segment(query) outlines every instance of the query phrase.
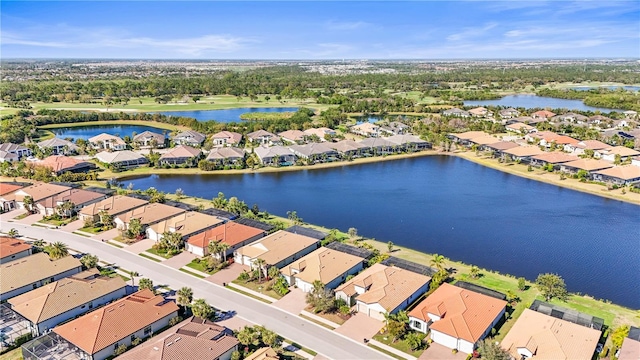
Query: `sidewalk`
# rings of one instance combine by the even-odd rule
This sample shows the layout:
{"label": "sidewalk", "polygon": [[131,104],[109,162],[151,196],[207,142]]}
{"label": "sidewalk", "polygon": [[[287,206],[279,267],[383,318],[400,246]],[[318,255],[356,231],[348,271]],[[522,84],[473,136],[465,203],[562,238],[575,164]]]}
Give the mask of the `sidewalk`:
{"label": "sidewalk", "polygon": [[239,290],[268,301],[269,303],[273,303],[277,301],[277,300],[268,296],[252,290],[242,286],[241,286],[231,282],[226,285],[229,287],[231,287]]}

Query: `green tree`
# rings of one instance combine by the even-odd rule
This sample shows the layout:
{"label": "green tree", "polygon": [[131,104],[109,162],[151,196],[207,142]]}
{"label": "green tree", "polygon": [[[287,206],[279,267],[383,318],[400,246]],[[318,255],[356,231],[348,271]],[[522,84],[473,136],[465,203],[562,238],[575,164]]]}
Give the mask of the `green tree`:
{"label": "green tree", "polygon": [[440,271],[444,270],[445,264],[445,259],[444,255],[434,254],[430,262],[431,266],[436,268],[439,272]]}
{"label": "green tree", "polygon": [[476,278],[479,276],[480,272],[480,270],[478,266],[474,265],[472,265],[470,269],[470,273],[471,277],[475,279]]}
{"label": "green tree", "polygon": [[80,260],[80,261],[85,269],[90,269],[96,267],[99,261],[99,259],[97,256],[89,254],[85,254],[87,255],[82,256]]}
{"label": "green tree", "polygon": [[405,336],[405,341],[412,351],[420,349],[422,346],[425,335],[415,332],[410,332]]}
{"label": "green tree", "polygon": [[440,270],[434,274],[433,275],[430,284],[430,290],[428,291],[432,292],[440,286],[447,279],[449,275],[447,271],[445,270]]}
{"label": "green tree", "polygon": [[274,280],[279,276],[280,272],[280,271],[277,267],[273,266],[272,266],[268,268],[267,274],[269,278]]}
{"label": "green tree", "polygon": [[300,225],[303,223],[303,219],[301,218],[297,215],[297,211],[287,211],[287,215],[288,219],[296,225]]}
{"label": "green tree", "polygon": [[185,308],[190,305],[193,300],[193,291],[191,288],[187,287],[181,287],[177,292],[177,304]]}
{"label": "green tree", "polygon": [[142,231],[142,227],[141,220],[137,218],[130,219],[127,233],[129,238],[135,238],[140,235],[141,235]]}
{"label": "green tree", "polygon": [[128,348],[126,344],[121,344],[117,346],[117,347],[114,351],[114,355],[116,356],[124,354],[127,350]]}
{"label": "green tree", "polygon": [[33,211],[34,201],[32,197],[28,195],[23,198],[23,204],[26,210],[30,212],[32,212]]}
{"label": "green tree", "polygon": [[352,227],[348,229],[348,234],[351,238],[355,238],[356,237],[358,233],[356,228]]}
{"label": "green tree", "polygon": [[384,316],[387,318],[387,330],[389,334],[393,337],[393,342],[395,342],[403,336],[407,332],[408,328],[408,314],[404,311],[399,311],[398,313]]}
{"label": "green tree", "polygon": [[10,238],[17,238],[19,235],[19,233],[17,229],[13,228],[11,228],[7,234]]}
{"label": "green tree", "polygon": [[280,277],[277,277],[273,285],[272,284],[272,289],[277,293],[282,296],[286,295],[289,291],[289,285],[284,277],[278,276]]}
{"label": "green tree", "polygon": [[282,339],[273,331],[268,329],[263,326],[257,326],[257,330],[258,330],[260,334],[260,338],[262,343],[273,348],[278,348],[281,344]]}
{"label": "green tree", "polygon": [[311,292],[307,293],[306,298],[306,302],[314,308],[316,312],[322,312],[326,313],[335,310],[336,306],[335,301],[335,296],[333,290],[325,288],[324,284],[319,280],[315,280],[313,283],[313,288]]}
{"label": "green tree", "polygon": [[217,197],[212,199],[212,204],[214,208],[223,210],[227,208],[228,201],[226,199],[224,193],[220,192],[219,192],[217,196]]}
{"label": "green tree", "polygon": [[182,189],[181,188],[177,188],[179,189],[176,189],[175,194],[177,199],[180,200],[184,197],[184,193]]}
{"label": "green tree", "polygon": [[[211,241],[208,246],[208,250],[210,254],[214,255],[220,259],[223,262],[226,258],[226,253],[230,246],[226,243],[220,240],[218,241]],[[227,225],[222,225],[225,226]]]}
{"label": "green tree", "polygon": [[264,266],[266,265],[266,261],[260,258],[257,258],[254,262],[253,264],[258,274],[258,282],[260,283],[262,280],[262,278],[264,270]]}
{"label": "green tree", "polygon": [[46,247],[46,248],[51,259],[54,260],[60,259],[69,255],[68,247],[67,245],[63,243],[58,241],[53,243]]}
{"label": "green tree", "polygon": [[205,299],[197,299],[192,303],[191,308],[192,312],[194,316],[203,319],[210,319],[213,315],[215,311],[206,301]]}
{"label": "green tree", "polygon": [[259,335],[256,330],[252,327],[248,326],[244,326],[241,330],[237,332],[236,337],[240,344],[247,346],[257,346],[260,344]]}
{"label": "green tree", "polygon": [[180,252],[184,246],[184,242],[182,234],[175,232],[166,231],[162,235],[162,237],[159,243],[161,248],[167,249],[169,251],[175,253]]}
{"label": "green tree", "polygon": [[554,297],[566,302],[568,294],[564,280],[559,275],[550,273],[545,273],[538,276],[536,280],[536,284],[539,290],[548,302]]}
{"label": "green tree", "polygon": [[56,207],[56,212],[61,216],[65,218],[67,218],[71,217],[75,215],[75,211],[76,205],[72,202],[68,201],[64,201],[63,203],[57,206]]}
{"label": "green tree", "polygon": [[479,343],[478,351],[483,359],[490,360],[510,360],[511,358],[510,354],[505,350],[495,341],[493,339],[485,338]]}
{"label": "green tree", "polygon": [[231,197],[228,201],[226,208],[227,210],[228,211],[233,213],[239,215],[245,214],[249,209],[245,202],[244,201],[240,201],[237,197]]}
{"label": "green tree", "polygon": [[150,289],[153,293],[155,293],[155,289],[154,286],[153,281],[148,278],[141,278],[138,283],[138,290]]}
{"label": "green tree", "polygon": [[524,277],[519,277],[518,280],[518,288],[520,291],[524,291],[526,288],[526,281]]}
{"label": "green tree", "polygon": [[106,230],[112,227],[113,227],[113,216],[112,216],[105,210],[100,210],[98,213],[99,220],[102,225],[104,231],[105,230]]}
{"label": "green tree", "polygon": [[387,247],[388,253],[394,252],[393,251],[394,245],[392,241],[390,241],[387,243]]}
{"label": "green tree", "polygon": [[630,330],[630,326],[628,325],[623,325],[614,329],[611,334],[611,338],[612,344],[616,349],[620,349],[624,340],[628,335]]}

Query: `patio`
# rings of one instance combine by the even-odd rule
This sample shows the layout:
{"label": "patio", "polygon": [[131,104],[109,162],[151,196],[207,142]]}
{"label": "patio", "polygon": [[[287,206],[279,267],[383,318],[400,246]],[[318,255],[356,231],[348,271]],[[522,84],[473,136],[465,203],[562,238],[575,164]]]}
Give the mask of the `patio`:
{"label": "patio", "polygon": [[5,304],[0,304],[0,351],[3,351],[12,345],[16,338],[31,333],[28,321],[12,310]]}
{"label": "patio", "polygon": [[49,333],[33,340],[27,343],[22,346],[22,353],[25,360],[78,360],[90,358],[90,356],[75,346],[59,336],[55,333]]}

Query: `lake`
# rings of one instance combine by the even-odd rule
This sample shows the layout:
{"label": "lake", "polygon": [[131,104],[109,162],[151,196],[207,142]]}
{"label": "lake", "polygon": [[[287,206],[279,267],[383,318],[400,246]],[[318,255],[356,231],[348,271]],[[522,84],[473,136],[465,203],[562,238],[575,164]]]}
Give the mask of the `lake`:
{"label": "lake", "polygon": [[626,86],[581,86],[571,87],[571,89],[579,91],[587,91],[593,89],[598,89],[605,88],[611,90],[617,90],[621,88],[628,91],[632,91],[636,92],[640,91],[640,86],[633,86],[630,85]]}
{"label": "lake", "polygon": [[602,108],[594,107],[585,105],[581,100],[576,100],[562,99],[547,97],[543,97],[535,95],[509,95],[500,99],[494,100],[484,100],[464,101],[464,106],[497,106],[512,107],[535,108],[566,109],[570,110],[589,111],[599,111],[603,113],[608,113],[614,111],[621,112],[625,110]]}
{"label": "lake", "polygon": [[158,112],[161,114],[168,116],[187,117],[194,118],[199,121],[203,121],[214,120],[218,122],[228,123],[229,122],[238,122],[243,120],[240,117],[241,114],[251,112],[294,112],[298,110],[298,108],[292,107],[269,107],[265,108],[235,108],[231,109],[209,110],[179,111]]}
{"label": "lake", "polygon": [[89,126],[66,127],[51,129],[47,129],[54,133],[56,137],[61,138],[85,139],[85,140],[102,133],[105,133],[121,137],[128,136],[132,136],[133,133],[139,134],[145,131],[149,131],[158,133],[169,132],[169,130],[166,130],[148,126],[140,125],[93,125]]}
{"label": "lake", "polygon": [[563,276],[570,291],[585,293],[636,309],[640,308],[640,226],[640,208],[635,205],[599,197],[508,174],[455,157],[441,156],[422,157],[325,169],[275,173],[231,175],[156,175],[123,181],[125,187],[131,181],[137,190],[152,187],[172,193],[179,187],[187,194],[212,199],[221,190],[227,197],[236,196],[250,205],[258,204],[260,208],[285,217],[287,211],[294,210],[307,222],[347,231],[351,227],[355,227],[361,235],[431,253],[439,253],[456,260],[534,280],[540,272],[554,272]]}

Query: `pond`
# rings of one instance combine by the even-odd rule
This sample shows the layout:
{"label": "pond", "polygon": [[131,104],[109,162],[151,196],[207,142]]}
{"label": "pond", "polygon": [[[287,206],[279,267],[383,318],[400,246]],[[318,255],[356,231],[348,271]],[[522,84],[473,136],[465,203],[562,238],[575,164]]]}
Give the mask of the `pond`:
{"label": "pond", "polygon": [[260,108],[235,108],[231,109],[209,110],[178,111],[158,112],[161,114],[168,116],[188,117],[193,118],[199,121],[205,121],[214,120],[218,122],[228,123],[229,122],[237,122],[242,121],[239,115],[250,112],[294,112],[299,109],[295,107],[264,107]]}
{"label": "pond", "polygon": [[427,156],[408,159],[324,169],[289,172],[234,175],[192,175],[153,176],[123,181],[125,186],[131,181],[138,190],[152,187],[172,193],[179,187],[188,194],[210,199],[222,191],[228,197],[234,196],[277,215],[286,216],[287,211],[295,210],[304,221],[346,231],[354,226],[361,235],[431,253],[439,253],[456,260],[534,280],[539,273],[554,272],[563,276],[570,291],[585,293],[633,308],[640,308],[640,273],[637,268],[640,263],[640,208],[636,205],[608,199],[508,174],[455,157],[441,156]]}
{"label": "pond", "polygon": [[142,125],[92,125],[88,126],[66,127],[51,129],[47,129],[54,133],[57,138],[73,138],[74,140],[81,139],[88,139],[97,135],[104,133],[121,137],[128,136],[132,136],[134,133],[139,134],[145,131],[149,131],[159,133],[167,133],[171,132],[168,130]]}
{"label": "pond", "polygon": [[539,108],[562,109],[585,111],[599,111],[603,113],[608,113],[614,111],[621,112],[625,110],[610,109],[594,107],[585,105],[581,100],[576,100],[562,99],[547,97],[543,97],[535,95],[511,95],[495,100],[484,100],[464,101],[464,106],[499,106],[510,107]]}

